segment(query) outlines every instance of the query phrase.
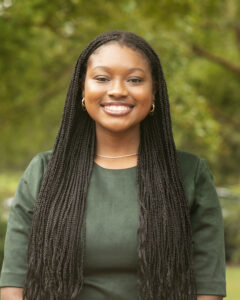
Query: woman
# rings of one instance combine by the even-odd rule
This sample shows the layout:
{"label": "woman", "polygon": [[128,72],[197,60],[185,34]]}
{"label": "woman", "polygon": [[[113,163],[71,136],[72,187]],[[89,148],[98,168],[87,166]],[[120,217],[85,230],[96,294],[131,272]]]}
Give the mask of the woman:
{"label": "woman", "polygon": [[[208,300],[221,299],[225,295],[223,230],[221,212],[210,173],[204,160],[192,154],[176,150],[172,133],[167,90],[159,59],[150,46],[141,38],[132,33],[120,31],[105,32],[91,42],[81,54],[77,62],[68,92],[61,124],[53,152],[41,153],[33,159],[20,182],[10,214],[1,282],[2,290],[2,300],[17,299],[37,300],[48,299],[79,299],[83,300],[116,299],[161,299],[176,300],[195,299]],[[28,265],[26,260],[28,243]]]}

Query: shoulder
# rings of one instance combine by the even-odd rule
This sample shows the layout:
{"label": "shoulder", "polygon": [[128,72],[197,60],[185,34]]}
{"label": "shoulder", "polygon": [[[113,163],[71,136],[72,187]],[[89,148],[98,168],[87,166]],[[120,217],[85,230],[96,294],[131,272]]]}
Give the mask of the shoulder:
{"label": "shoulder", "polygon": [[[26,213],[24,217],[27,218],[32,214],[32,211],[39,193],[44,174],[47,168],[48,163],[51,157],[51,151],[39,153],[33,157],[23,174],[19,182],[13,201],[11,210],[11,214],[20,214],[25,211]],[[19,208],[21,208],[21,212],[19,212]]]}
{"label": "shoulder", "polygon": [[49,161],[50,161],[52,154],[52,150],[48,150],[50,151],[42,152],[41,152],[34,156],[31,162],[30,163],[30,164],[33,163],[41,162],[42,164],[47,166]]}
{"label": "shoulder", "polygon": [[30,189],[34,189],[38,190],[42,180],[43,176],[47,169],[47,166],[51,158],[52,152],[53,151],[45,151],[47,152],[43,152],[39,153],[33,157],[26,169],[20,181],[20,183],[27,184]]}
{"label": "shoulder", "polygon": [[51,158],[52,154],[52,150],[48,151],[39,153],[33,157],[28,166],[25,172],[25,173],[30,171],[32,172],[37,171],[35,172],[42,170],[43,174],[45,172],[48,164]]}
{"label": "shoulder", "polygon": [[178,149],[177,150],[177,155],[179,163],[183,164],[181,165],[195,164],[199,163],[199,162],[202,158],[193,153]]}
{"label": "shoulder", "polygon": [[180,173],[182,177],[185,182],[191,182],[193,185],[198,179],[199,173],[201,173],[203,169],[207,168],[207,164],[205,160],[197,155],[189,152],[177,149],[177,155],[180,172]]}
{"label": "shoulder", "polygon": [[196,170],[203,159],[195,154],[185,151],[177,149],[177,155],[179,166],[181,169],[185,170],[189,169]]}

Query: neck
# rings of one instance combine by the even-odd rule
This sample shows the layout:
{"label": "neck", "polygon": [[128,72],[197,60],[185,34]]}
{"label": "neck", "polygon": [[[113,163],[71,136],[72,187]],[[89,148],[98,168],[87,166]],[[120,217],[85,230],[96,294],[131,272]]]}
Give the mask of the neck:
{"label": "neck", "polygon": [[113,156],[117,156],[129,154],[138,152],[139,142],[140,139],[139,128],[133,128],[132,130],[128,130],[128,132],[111,132],[104,130],[96,128],[96,132],[97,146],[96,153],[104,155]]}
{"label": "neck", "polygon": [[[138,151],[139,144],[140,138],[140,131],[139,127],[131,129],[126,132],[111,132],[107,130],[100,128],[96,127],[96,134],[97,144],[96,153],[102,155],[115,157],[116,156],[123,156],[139,152]],[[135,156],[125,157],[117,159],[109,159],[103,158],[96,156],[95,162],[104,167],[109,168],[126,168],[131,167],[137,164],[137,155]]]}

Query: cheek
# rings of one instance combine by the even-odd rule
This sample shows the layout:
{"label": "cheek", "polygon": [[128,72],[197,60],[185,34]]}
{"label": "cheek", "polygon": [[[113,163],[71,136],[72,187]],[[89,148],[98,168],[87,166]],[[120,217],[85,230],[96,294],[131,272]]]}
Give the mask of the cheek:
{"label": "cheek", "polygon": [[86,102],[89,102],[97,100],[95,99],[101,97],[105,92],[105,88],[102,86],[98,84],[93,83],[95,82],[86,81],[84,87],[84,95]]}
{"label": "cheek", "polygon": [[135,98],[137,99],[139,104],[145,107],[150,107],[152,103],[153,99],[153,97],[152,88],[146,87],[141,89],[136,89],[136,91],[134,93]]}

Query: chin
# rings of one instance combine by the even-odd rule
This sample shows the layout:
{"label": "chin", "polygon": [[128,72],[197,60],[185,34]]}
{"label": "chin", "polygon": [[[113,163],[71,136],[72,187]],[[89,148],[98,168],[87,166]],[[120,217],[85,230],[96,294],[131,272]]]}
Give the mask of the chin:
{"label": "chin", "polygon": [[125,126],[118,124],[114,124],[110,126],[109,127],[109,123],[108,126],[104,126],[103,128],[107,131],[114,133],[127,133],[133,131],[138,131],[140,127],[140,124],[134,124],[130,125],[130,124],[126,126],[125,124]]}
{"label": "chin", "polygon": [[121,133],[122,132],[123,133],[128,131],[131,130],[131,129],[127,127],[128,128],[124,128],[119,126],[120,127],[116,126],[115,127],[107,128],[105,128],[107,131],[115,133]]}

